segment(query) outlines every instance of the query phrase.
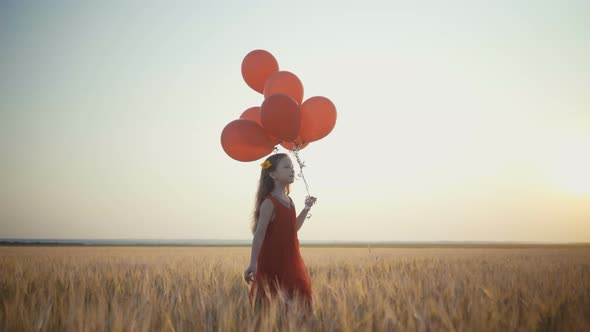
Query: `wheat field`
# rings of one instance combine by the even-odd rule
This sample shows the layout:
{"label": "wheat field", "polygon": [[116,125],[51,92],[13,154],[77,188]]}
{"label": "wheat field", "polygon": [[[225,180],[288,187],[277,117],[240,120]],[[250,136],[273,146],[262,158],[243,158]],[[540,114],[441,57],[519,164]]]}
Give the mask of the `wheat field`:
{"label": "wheat field", "polygon": [[0,331],[316,331],[590,331],[590,247],[558,248],[320,248],[302,247],[301,251],[312,278],[314,315],[303,319],[298,305],[283,298],[275,298],[270,306],[254,312],[248,300],[248,287],[242,273],[249,263],[250,247],[98,247],[9,246],[0,248]]}

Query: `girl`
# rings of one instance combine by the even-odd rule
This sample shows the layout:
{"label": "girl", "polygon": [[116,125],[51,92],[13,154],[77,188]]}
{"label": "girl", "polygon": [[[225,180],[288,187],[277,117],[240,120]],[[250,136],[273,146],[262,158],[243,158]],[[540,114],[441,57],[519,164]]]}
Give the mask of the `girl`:
{"label": "girl", "polygon": [[252,307],[255,300],[257,304],[263,300],[267,300],[271,294],[276,294],[279,288],[291,299],[295,297],[304,300],[303,304],[306,309],[306,316],[312,313],[312,297],[311,280],[300,253],[297,232],[302,226],[310,209],[316,201],[316,197],[307,197],[305,207],[297,218],[294,204],[289,196],[290,190],[290,184],[294,182],[295,174],[292,161],[286,153],[277,153],[268,157],[261,165],[262,166],[256,199],[252,229],[254,235],[253,239],[250,266],[244,271],[244,277],[247,283],[253,282],[249,292],[249,299]]}

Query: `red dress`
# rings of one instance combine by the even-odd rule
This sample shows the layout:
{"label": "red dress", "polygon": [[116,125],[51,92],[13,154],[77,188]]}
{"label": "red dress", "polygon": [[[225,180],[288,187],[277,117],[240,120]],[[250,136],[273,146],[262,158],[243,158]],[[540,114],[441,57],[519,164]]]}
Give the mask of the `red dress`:
{"label": "red dress", "polygon": [[262,285],[266,284],[272,295],[277,293],[277,283],[291,298],[297,292],[306,301],[308,312],[311,312],[312,297],[311,278],[304,264],[299,248],[299,241],[297,235],[297,220],[295,208],[292,203],[289,209],[270,194],[266,196],[274,203],[274,216],[268,224],[263,243],[258,256],[255,277],[249,292],[250,304],[259,297],[264,300],[271,295],[266,293]]}

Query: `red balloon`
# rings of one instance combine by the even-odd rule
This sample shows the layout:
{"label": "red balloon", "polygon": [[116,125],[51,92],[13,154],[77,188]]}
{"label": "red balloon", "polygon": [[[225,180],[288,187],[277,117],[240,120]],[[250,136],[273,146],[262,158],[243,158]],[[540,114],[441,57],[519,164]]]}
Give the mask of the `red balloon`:
{"label": "red balloon", "polygon": [[290,72],[286,71],[279,71],[272,74],[268,79],[265,84],[264,89],[264,93],[265,99],[274,94],[281,93],[286,94],[292,97],[299,104],[301,104],[303,100],[303,91],[304,91],[302,83],[296,75]]}
{"label": "red balloon", "polygon": [[310,142],[305,142],[305,143],[302,141],[301,136],[298,136],[295,142],[288,142],[284,141],[279,144],[286,149],[291,151],[295,150],[296,145],[298,145],[298,149],[301,150],[303,150],[309,143]]}
{"label": "red balloon", "polygon": [[[253,121],[257,123],[262,127],[260,107],[256,106],[247,109],[241,114],[240,119],[245,119]],[[271,142],[275,145],[280,144],[281,140],[277,138],[270,135],[268,135]]]}
{"label": "red balloon", "polygon": [[236,160],[245,162],[257,160],[271,153],[274,149],[274,145],[269,139],[262,127],[253,121],[245,119],[238,119],[227,124],[224,128],[221,134],[221,143],[224,151],[232,158]]}
{"label": "red balloon", "polygon": [[267,134],[277,138],[283,141],[292,141],[296,139],[299,133],[301,123],[300,110],[299,104],[292,98],[285,94],[273,94],[265,99],[261,106],[261,119],[264,130]]}
{"label": "red balloon", "polygon": [[247,109],[241,114],[240,119],[247,119],[253,121],[257,123],[262,127],[260,108],[259,106],[255,106]]}
{"label": "red balloon", "polygon": [[307,143],[319,140],[328,135],[333,129],[335,125],[337,116],[335,105],[327,98],[321,96],[318,96],[307,99],[301,106],[301,123],[300,134],[302,141]]}
{"label": "red balloon", "polygon": [[253,50],[244,57],[241,66],[241,70],[242,76],[247,85],[259,93],[263,93],[265,84],[269,77],[274,73],[278,72],[278,63],[272,54],[264,50]]}

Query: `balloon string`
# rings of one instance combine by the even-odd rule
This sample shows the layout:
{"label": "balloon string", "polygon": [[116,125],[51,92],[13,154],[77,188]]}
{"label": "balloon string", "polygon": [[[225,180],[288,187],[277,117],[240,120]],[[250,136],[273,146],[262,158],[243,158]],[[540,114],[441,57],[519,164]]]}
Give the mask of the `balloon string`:
{"label": "balloon string", "polygon": [[[297,177],[301,177],[303,179],[306,189],[308,196],[307,194],[306,202],[311,196],[311,195],[309,191],[309,187],[307,182],[303,173],[303,169],[305,166],[305,162],[302,161],[299,154],[300,152],[299,145],[294,142],[293,143],[296,147],[291,151],[293,155],[294,155],[299,166],[300,171]],[[307,219],[311,218],[311,214],[309,212],[306,218]]]}

